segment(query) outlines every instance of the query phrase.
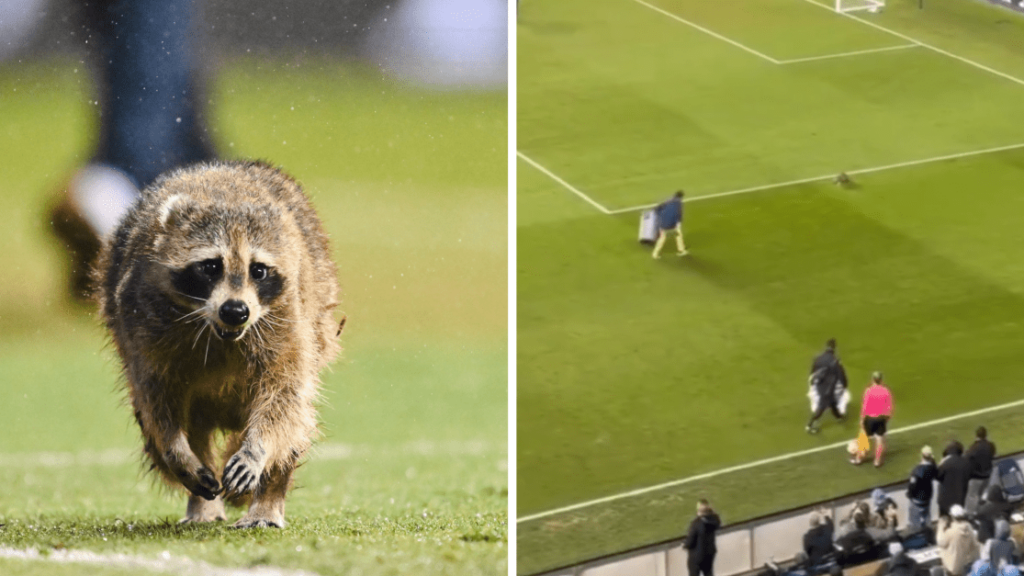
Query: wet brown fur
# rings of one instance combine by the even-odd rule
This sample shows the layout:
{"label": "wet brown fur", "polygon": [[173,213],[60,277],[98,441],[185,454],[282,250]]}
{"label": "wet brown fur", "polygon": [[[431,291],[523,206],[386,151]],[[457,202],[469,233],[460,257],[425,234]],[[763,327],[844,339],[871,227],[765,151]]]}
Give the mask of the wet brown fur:
{"label": "wet brown fur", "polygon": [[[224,501],[240,505],[252,500],[248,510],[236,527],[284,526],[284,501],[294,470],[317,434],[316,400],[318,396],[320,371],[339,354],[338,324],[334,319],[338,286],[325,232],[297,182],[278,170],[257,162],[221,162],[187,167],[164,175],[148,188],[104,247],[94,274],[101,312],[123,362],[129,395],[152,465],[171,485],[182,485],[191,492],[184,522],[225,520]],[[236,340],[217,312],[228,299],[246,303],[251,315]],[[221,259],[222,274],[216,282],[194,270],[216,270],[197,263]],[[268,266],[267,278],[259,279],[254,262]],[[215,440],[220,431],[227,435],[222,450]]]}

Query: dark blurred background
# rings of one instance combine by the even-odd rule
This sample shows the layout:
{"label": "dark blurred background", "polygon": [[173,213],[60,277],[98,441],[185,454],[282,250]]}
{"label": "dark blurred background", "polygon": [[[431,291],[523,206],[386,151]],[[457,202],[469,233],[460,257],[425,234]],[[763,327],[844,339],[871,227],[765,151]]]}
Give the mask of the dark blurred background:
{"label": "dark blurred background", "polygon": [[[329,56],[366,60],[386,74],[418,84],[437,87],[503,89],[507,81],[507,0],[297,0],[284,2],[268,0],[208,0],[202,3],[203,27],[198,31],[206,57],[239,55],[308,57]],[[82,0],[0,0],[0,60],[27,59],[60,55],[86,55],[88,36],[81,23]]]}

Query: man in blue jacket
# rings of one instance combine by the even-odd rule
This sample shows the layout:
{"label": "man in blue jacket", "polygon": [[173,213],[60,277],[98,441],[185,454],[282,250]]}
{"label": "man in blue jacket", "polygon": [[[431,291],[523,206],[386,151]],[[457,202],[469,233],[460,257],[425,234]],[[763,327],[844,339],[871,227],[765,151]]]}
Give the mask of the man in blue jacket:
{"label": "man in blue jacket", "polygon": [[659,229],[659,235],[652,254],[653,258],[660,258],[660,253],[669,232],[676,232],[678,255],[683,256],[687,254],[683,238],[682,224],[683,216],[683,191],[677,191],[671,198],[660,204],[655,208]]}

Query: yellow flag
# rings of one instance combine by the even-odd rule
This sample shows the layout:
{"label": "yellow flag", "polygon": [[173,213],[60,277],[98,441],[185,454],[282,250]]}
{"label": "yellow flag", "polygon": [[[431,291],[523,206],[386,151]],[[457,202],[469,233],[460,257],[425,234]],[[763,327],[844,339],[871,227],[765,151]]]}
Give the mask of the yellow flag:
{"label": "yellow flag", "polygon": [[870,447],[869,439],[866,433],[862,428],[859,433],[857,440],[857,446],[859,452],[864,453],[868,451]]}

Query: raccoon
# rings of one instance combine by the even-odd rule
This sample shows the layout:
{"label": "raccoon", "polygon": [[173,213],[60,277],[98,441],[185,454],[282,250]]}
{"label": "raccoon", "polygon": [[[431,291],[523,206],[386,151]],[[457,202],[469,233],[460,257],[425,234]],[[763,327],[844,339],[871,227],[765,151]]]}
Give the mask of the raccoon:
{"label": "raccoon", "polygon": [[165,174],[149,187],[103,247],[93,275],[101,314],[121,358],[129,397],[144,440],[144,451],[153,468],[172,486],[181,485],[190,492],[184,523],[226,520],[224,502],[250,508],[234,527],[284,527],[285,498],[294,471],[318,432],[315,404],[319,394],[319,373],[338,355],[340,329],[333,316],[339,299],[336,270],[322,225],[296,180],[261,162],[215,162],[184,167]]}

